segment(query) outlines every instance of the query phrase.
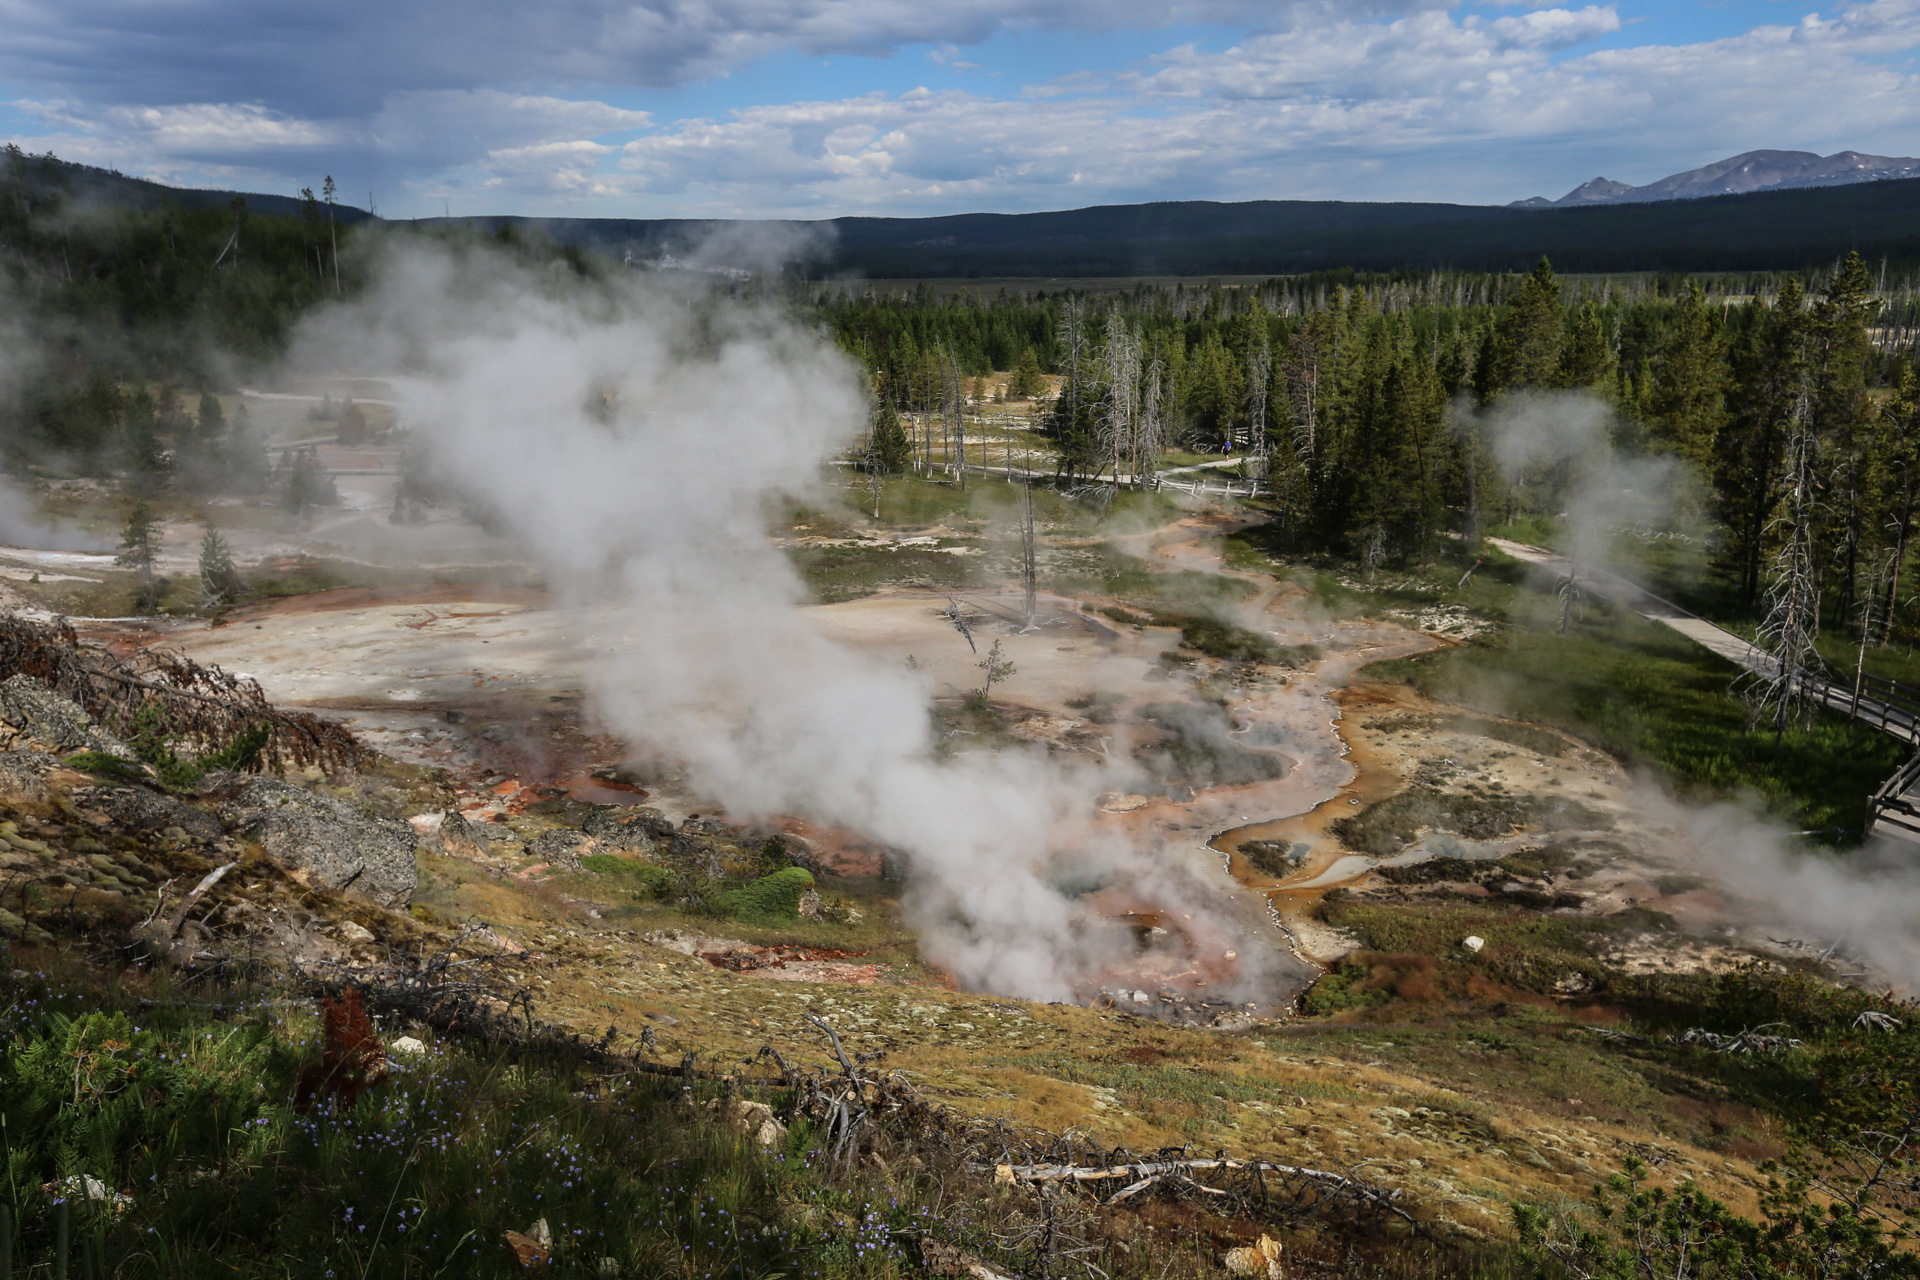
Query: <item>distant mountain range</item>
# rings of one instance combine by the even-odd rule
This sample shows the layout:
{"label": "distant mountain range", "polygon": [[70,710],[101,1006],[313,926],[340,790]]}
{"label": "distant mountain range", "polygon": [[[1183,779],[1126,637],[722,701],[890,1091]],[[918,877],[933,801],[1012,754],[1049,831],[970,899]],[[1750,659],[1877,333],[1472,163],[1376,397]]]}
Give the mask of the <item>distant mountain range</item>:
{"label": "distant mountain range", "polygon": [[1825,187],[1920,177],[1920,159],[1874,156],[1847,150],[1825,158],[1812,152],[1755,150],[1639,187],[1598,176],[1555,201],[1538,196],[1512,203],[1507,207],[1532,209],[1688,199],[1798,188]]}
{"label": "distant mountain range", "polygon": [[[1849,250],[1905,268],[1920,266],[1920,179],[1862,181],[1840,165],[1805,190],[1781,184],[1743,194],[1715,195],[1683,186],[1684,174],[1632,193],[1667,187],[1671,194],[1547,202],[1526,206],[1331,201],[1163,202],[1020,214],[979,213],[913,218],[856,217],[784,222],[489,216],[451,218],[453,225],[477,231],[534,234],[621,260],[659,264],[670,257],[722,272],[753,264],[731,260],[723,245],[784,242],[814,246],[795,266],[814,279],[998,278],[1037,281],[1098,277],[1275,275],[1338,270],[1528,270],[1544,255],[1562,272],[1795,270],[1830,265]],[[107,170],[34,160],[30,180],[59,182],[81,203],[135,208],[224,207],[239,195],[254,212],[299,215],[300,200],[286,196],[172,188]],[[339,204],[338,220],[430,228],[448,219],[388,220]],[[1795,154],[1763,151],[1699,171],[1723,183],[1746,160]]]}

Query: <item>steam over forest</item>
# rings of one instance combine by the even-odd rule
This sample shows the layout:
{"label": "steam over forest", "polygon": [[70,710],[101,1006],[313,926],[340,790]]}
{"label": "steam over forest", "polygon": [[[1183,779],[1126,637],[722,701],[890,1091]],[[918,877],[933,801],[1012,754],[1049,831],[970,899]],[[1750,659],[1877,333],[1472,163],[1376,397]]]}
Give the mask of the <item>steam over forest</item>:
{"label": "steam over forest", "polygon": [[[1560,512],[1568,475],[1502,476],[1481,420],[1488,407],[1539,392],[1587,393],[1610,407],[1615,455],[1677,458],[1696,480],[1677,512],[1710,540],[1715,589],[1736,612],[1755,607],[1767,558],[1781,539],[1789,437],[1801,430],[1812,442],[1821,499],[1809,508],[1822,607],[1829,621],[1855,626],[1866,598],[1877,598],[1880,637],[1906,636],[1914,621],[1897,604],[1920,490],[1920,410],[1912,354],[1920,307],[1913,276],[1851,257],[1792,273],[1557,277],[1544,259],[1531,274],[1331,272],[1236,286],[1141,284],[1126,292],[998,290],[936,297],[932,288],[759,280],[740,286],[811,314],[871,373],[875,404],[911,414],[953,415],[998,372],[1053,443],[1064,480],[1151,470],[1169,448],[1253,455],[1271,493],[1276,536],[1285,549],[1395,562],[1430,552],[1439,539]],[[32,333],[41,353],[0,409],[8,465],[126,479],[142,491],[173,484],[195,493],[253,492],[269,482],[267,461],[246,420],[228,421],[210,395],[275,357],[307,310],[362,288],[365,236],[419,235],[494,243],[589,278],[621,269],[609,260],[506,227],[490,233],[348,225],[309,191],[299,217],[251,213],[239,198],[226,208],[132,209],[73,202],[55,166],[11,150],[0,179],[0,260],[20,334]]]}
{"label": "steam over forest", "polygon": [[[1173,850],[1258,905],[1218,935],[1148,895],[1099,907],[1121,960],[1176,964],[1078,988],[1071,999],[974,983],[922,945],[909,880],[930,868],[829,806],[787,830],[717,808],[630,727],[662,715],[647,682],[601,727],[578,686],[485,676],[476,656],[568,650],[581,627],[530,597],[566,595],[562,555],[497,581],[457,581],[438,564],[364,564],[367,601],[280,617],[254,602],[344,584],[281,550],[284,532],[340,494],[309,442],[270,443],[235,392],[271,378],[306,318],[359,298],[379,312],[378,250],[415,242],[514,279],[519,303],[553,280],[587,311],[635,267],[519,223],[403,225],[345,216],[328,179],[284,213],[228,203],[109,203],[54,159],[0,156],[0,470],[128,518],[117,567],[137,571],[136,618],[112,617],[128,583],[71,575],[53,609],[139,639],[95,651],[69,623],[3,615],[5,791],[38,768],[0,826],[0,929],[25,968],[12,969],[0,1111],[16,1185],[0,1195],[0,1280],[16,1255],[92,1275],[276,1274],[653,1275],[972,1276],[1049,1275],[1465,1278],[1915,1276],[1918,1005],[1825,977],[1911,940],[1903,879],[1850,865],[1905,745],[1829,699],[1791,724],[1795,675],[1836,658],[1911,682],[1920,627],[1920,273],[1847,251],[1768,271],[1343,270],[1219,281],[905,283],[722,271],[695,278],[662,329],[615,330],[617,363],[640,335],[700,372],[707,292],[801,323],[806,377],[766,359],[783,404],[828,385],[810,418],[724,404],[734,449],[823,440],[862,405],[853,378],[813,377],[835,346],[866,376],[868,427],[843,443],[836,496],[768,466],[760,488],[706,481],[685,509],[784,510],[780,539],[743,539],[836,605],[871,606],[890,643],[790,668],[795,731],[756,733],[739,777],[801,761],[786,795],[816,795],[833,770],[938,828],[963,809],[1022,822],[1002,778],[1121,779],[1142,791],[1060,792],[1058,811],[1155,834],[1150,856],[1030,879],[1063,921]],[[622,394],[675,425],[705,431],[704,405],[544,375],[573,334],[557,322],[506,375],[549,398],[395,430],[379,494],[351,511],[383,537],[421,503],[464,536],[505,498],[623,514],[672,506],[669,452],[568,451],[652,439],[602,412]],[[610,591],[600,544],[696,565],[664,604],[636,574],[626,617],[673,621],[709,591],[740,595],[693,637],[766,631],[754,644],[661,670],[781,668],[802,624],[782,573],[742,574],[643,522],[553,520],[586,596]],[[198,707],[237,690],[271,714],[254,662],[355,681],[311,706],[405,708],[446,765],[404,763],[301,711],[201,753],[152,695],[157,671]],[[404,892],[348,901],[367,859],[330,886],[235,842],[311,792],[322,819],[397,845]],[[1637,577],[1774,654],[1776,681],[1597,593],[1583,632],[1579,524],[1596,507],[1604,540],[1638,547]],[[258,999],[253,933],[268,918],[326,937],[342,978],[298,1035],[293,998]],[[1737,951],[1728,894],[1660,859],[1687,842],[1745,873],[1806,935]],[[957,906],[937,928],[995,938],[979,849],[1032,852],[991,824],[942,868]],[[157,567],[164,519],[203,522],[197,597],[165,602]],[[266,776],[281,724],[326,726],[342,752]],[[367,453],[368,419],[329,392],[309,411],[338,455]],[[1239,484],[1231,504],[1181,503],[1163,482],[1201,467]],[[936,738],[889,787],[865,747]],[[675,644],[667,626],[595,652],[608,668]],[[156,638],[245,654],[246,669],[165,657]],[[562,483],[542,487],[496,458],[545,454]],[[878,683],[884,715],[816,715]],[[248,581],[215,518],[265,551]],[[472,430],[465,473],[426,437]],[[969,445],[1010,484],[968,491]],[[993,791],[946,782],[991,755]],[[798,1066],[794,1026],[837,1066]],[[1228,1159],[1230,1141],[1308,1164]],[[1560,561],[1554,605],[1531,570]],[[64,756],[23,748],[61,728]],[[1526,422],[1555,447],[1516,449]]]}

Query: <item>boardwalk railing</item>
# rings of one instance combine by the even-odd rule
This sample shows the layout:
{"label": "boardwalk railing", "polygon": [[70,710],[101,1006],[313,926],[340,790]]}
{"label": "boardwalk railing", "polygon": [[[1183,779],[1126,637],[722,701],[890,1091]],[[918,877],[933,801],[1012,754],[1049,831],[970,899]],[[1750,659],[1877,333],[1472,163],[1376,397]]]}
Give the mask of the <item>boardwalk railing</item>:
{"label": "boardwalk railing", "polygon": [[1871,832],[1877,823],[1883,823],[1920,836],[1920,808],[1907,798],[1907,793],[1920,783],[1920,753],[1917,753],[1887,780],[1869,801],[1866,831]]}
{"label": "boardwalk railing", "polygon": [[[1878,676],[1843,672],[1823,662],[1795,673],[1793,695],[1876,728],[1915,747],[1920,748],[1920,688]],[[1920,749],[1868,801],[1865,831],[1871,833],[1878,821],[1920,841]],[[1676,619],[1705,624],[1696,614],[1618,575],[1580,563],[1576,568],[1584,585],[1611,583],[1611,593],[1642,615],[1671,623]],[[1778,676],[1779,660],[1766,651],[1709,622],[1708,630],[1718,632],[1732,647],[1717,647],[1690,630],[1689,635],[1763,677]],[[1542,551],[1544,559],[1533,561],[1564,577],[1570,562]]]}
{"label": "boardwalk railing", "polygon": [[[1859,710],[1851,718],[1864,719],[1889,732],[1898,732],[1897,726],[1903,724],[1909,730],[1899,735],[1912,739],[1911,727],[1920,723],[1920,690],[1889,679],[1868,674],[1860,680]],[[1869,714],[1869,705],[1873,703],[1873,713]]]}

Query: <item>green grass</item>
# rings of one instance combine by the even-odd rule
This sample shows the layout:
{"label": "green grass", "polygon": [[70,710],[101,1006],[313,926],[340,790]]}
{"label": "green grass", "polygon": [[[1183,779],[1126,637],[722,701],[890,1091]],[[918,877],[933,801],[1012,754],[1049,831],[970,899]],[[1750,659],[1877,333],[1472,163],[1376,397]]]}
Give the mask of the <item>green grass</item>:
{"label": "green grass", "polygon": [[1634,766],[1652,769],[1684,796],[1713,799],[1748,792],[1758,795],[1774,813],[1799,828],[1825,832],[1831,840],[1859,840],[1866,800],[1901,762],[1904,752],[1892,738],[1828,713],[1817,716],[1810,730],[1790,730],[1776,751],[1772,733],[1747,727],[1743,705],[1729,690],[1739,670],[1674,631],[1625,613],[1592,615],[1562,637],[1542,621],[1523,620],[1468,645],[1367,667],[1370,677],[1408,681],[1429,697],[1499,715],[1519,717],[1568,731]]}
{"label": "green grass", "polygon": [[959,589],[972,584],[976,570],[967,557],[954,556],[926,547],[800,546],[788,549],[789,557],[819,603],[835,603],[868,595],[888,587],[907,586]]}
{"label": "green grass", "polygon": [[671,878],[666,869],[655,864],[612,854],[593,854],[579,859],[581,867],[587,871],[606,878],[612,884],[641,900],[649,900],[664,897],[671,887]]}
{"label": "green grass", "polygon": [[746,922],[777,925],[798,918],[800,902],[807,891],[814,887],[814,879],[808,871],[799,867],[787,867],[718,896],[717,905],[735,918]]}

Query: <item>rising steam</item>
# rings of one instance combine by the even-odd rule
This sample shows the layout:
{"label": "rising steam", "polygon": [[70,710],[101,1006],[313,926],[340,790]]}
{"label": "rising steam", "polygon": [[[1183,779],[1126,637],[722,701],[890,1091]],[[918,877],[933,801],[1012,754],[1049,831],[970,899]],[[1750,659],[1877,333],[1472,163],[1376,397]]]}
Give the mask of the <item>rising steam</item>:
{"label": "rising steam", "polygon": [[1504,479],[1523,505],[1562,518],[1570,554],[1581,561],[1609,565],[1624,531],[1666,530],[1684,513],[1690,478],[1683,463],[1668,455],[1626,455],[1613,447],[1617,418],[1612,406],[1590,392],[1515,392],[1484,411],[1480,420]]}
{"label": "rising steam", "polygon": [[[1871,966],[1875,977],[1889,979],[1909,991],[1920,991],[1920,867],[1912,843],[1878,838],[1843,856],[1814,850],[1796,833],[1762,814],[1754,797],[1705,807],[1685,806],[1649,783],[1635,791],[1642,810],[1668,823],[1682,838],[1672,854],[1716,880],[1738,904],[1742,918],[1766,935],[1784,930]],[[1621,456],[1612,445],[1617,424],[1613,408],[1588,392],[1519,394],[1488,410],[1480,421],[1506,483],[1527,502],[1564,518],[1569,551],[1581,562],[1631,570],[1631,558],[1618,555],[1623,531],[1670,530],[1682,522],[1701,482],[1680,460],[1666,456]]]}
{"label": "rising steam", "polygon": [[404,369],[405,418],[430,439],[445,477],[489,502],[547,568],[554,589],[582,611],[598,661],[591,677],[598,715],[630,741],[684,762],[692,785],[742,820],[787,814],[854,829],[904,851],[908,874],[906,905],[928,957],[969,986],[1038,999],[1071,999],[1135,960],[1133,935],[1086,906],[1086,887],[1150,882],[1159,905],[1193,912],[1191,947],[1216,961],[1236,940],[1210,934],[1209,890],[1175,855],[1136,848],[1099,828],[1090,798],[1116,780],[1027,751],[937,761],[929,729],[930,685],[913,671],[881,666],[822,637],[801,612],[803,585],[767,536],[763,514],[777,494],[804,488],[865,423],[866,399],[858,370],[826,341],[773,310],[628,278],[603,286],[526,274],[499,261],[417,250],[386,259],[368,299],[318,320],[302,343],[306,360],[325,367]]}

